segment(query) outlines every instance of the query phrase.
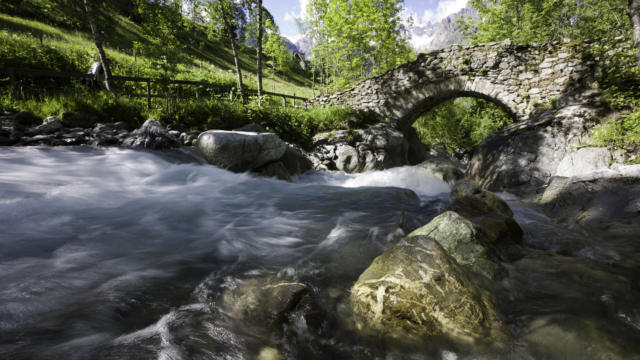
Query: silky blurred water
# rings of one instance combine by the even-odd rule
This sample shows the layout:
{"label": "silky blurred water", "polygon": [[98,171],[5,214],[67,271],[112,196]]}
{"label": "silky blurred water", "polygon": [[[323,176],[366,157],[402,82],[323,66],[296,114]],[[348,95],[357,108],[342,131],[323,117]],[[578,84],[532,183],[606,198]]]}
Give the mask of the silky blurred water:
{"label": "silky blurred water", "polygon": [[[342,319],[349,288],[371,261],[399,236],[429,221],[447,204],[449,187],[418,166],[354,175],[339,173],[313,173],[295,178],[293,183],[232,173],[204,163],[196,153],[185,150],[162,153],[113,148],[69,148],[23,147],[0,149],[0,359],[253,359],[264,346],[277,348],[289,358],[322,359],[407,359],[474,358],[479,353],[468,349],[388,347],[358,336]],[[537,234],[538,227],[559,240],[569,237],[546,217],[512,201],[531,248],[526,258],[508,266],[512,274],[496,290],[517,338],[503,356],[538,358],[534,345],[548,337],[548,331],[531,340],[525,334],[536,320],[553,322],[562,314],[571,328],[585,328],[584,320],[607,333],[625,331],[619,342],[628,355],[638,349],[632,343],[637,339],[636,280],[626,268],[611,269],[611,258],[623,258],[626,247],[581,254],[578,249],[567,262]],[[328,324],[321,330],[309,329],[303,319],[293,320],[277,334],[264,326],[234,321],[217,306],[222,293],[239,280],[268,274],[306,283],[312,288]],[[583,298],[589,315],[569,311],[571,302]],[[572,283],[562,277],[583,271],[587,280]],[[556,274],[551,269],[535,272],[546,263],[564,269]],[[549,292],[566,291],[556,305]],[[526,283],[533,279],[540,283],[539,292]]]}

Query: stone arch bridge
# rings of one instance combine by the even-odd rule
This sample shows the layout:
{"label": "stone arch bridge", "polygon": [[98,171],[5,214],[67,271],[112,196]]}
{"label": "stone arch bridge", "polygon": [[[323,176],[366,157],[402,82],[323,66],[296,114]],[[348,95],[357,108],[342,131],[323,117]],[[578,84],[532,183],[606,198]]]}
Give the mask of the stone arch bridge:
{"label": "stone arch bridge", "polygon": [[550,108],[561,96],[577,89],[594,74],[597,65],[587,54],[592,42],[556,43],[534,45],[514,45],[507,41],[466,47],[455,46],[419,55],[417,60],[402,65],[381,75],[365,80],[351,89],[328,96],[312,98],[306,104],[312,106],[345,105],[374,112],[389,120],[398,130],[406,130],[419,116],[435,106],[447,100],[463,96],[484,98],[495,103],[504,109],[518,121],[526,120],[538,109]]}

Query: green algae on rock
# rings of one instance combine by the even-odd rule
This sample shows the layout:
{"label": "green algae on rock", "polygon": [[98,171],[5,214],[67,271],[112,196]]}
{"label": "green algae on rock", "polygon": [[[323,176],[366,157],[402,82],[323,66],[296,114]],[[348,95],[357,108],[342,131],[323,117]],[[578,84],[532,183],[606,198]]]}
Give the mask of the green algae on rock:
{"label": "green algae on rock", "polygon": [[423,235],[431,238],[438,242],[445,250],[452,257],[462,266],[471,271],[482,274],[490,279],[495,279],[501,269],[500,264],[495,260],[496,255],[492,253],[491,249],[485,246],[480,233],[472,222],[453,211],[446,211],[435,218],[427,224],[415,230],[408,235],[410,237]]}

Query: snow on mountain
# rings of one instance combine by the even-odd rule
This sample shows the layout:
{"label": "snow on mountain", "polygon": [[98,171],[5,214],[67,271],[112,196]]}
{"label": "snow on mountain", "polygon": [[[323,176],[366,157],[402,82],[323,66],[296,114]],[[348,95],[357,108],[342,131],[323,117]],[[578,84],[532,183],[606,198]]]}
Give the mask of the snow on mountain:
{"label": "snow on mountain", "polygon": [[463,16],[469,16],[473,18],[477,17],[477,12],[474,8],[467,6],[456,13],[452,14],[438,22],[427,22],[423,24],[416,24],[408,27],[409,39],[411,45],[417,51],[423,51],[439,49],[451,45],[464,43],[463,35],[460,31],[460,27],[456,23],[457,19]]}
{"label": "snow on mountain", "polygon": [[[450,15],[438,22],[427,21],[426,23],[418,23],[407,27],[409,40],[410,44],[416,51],[421,52],[439,49],[456,44],[461,44],[464,42],[463,35],[460,31],[460,27],[456,23],[457,19],[462,16],[468,16],[472,18],[477,18],[477,11],[469,5],[455,13]],[[309,35],[306,34],[295,41],[295,45],[299,52],[303,53],[308,58],[310,58],[314,43]]]}

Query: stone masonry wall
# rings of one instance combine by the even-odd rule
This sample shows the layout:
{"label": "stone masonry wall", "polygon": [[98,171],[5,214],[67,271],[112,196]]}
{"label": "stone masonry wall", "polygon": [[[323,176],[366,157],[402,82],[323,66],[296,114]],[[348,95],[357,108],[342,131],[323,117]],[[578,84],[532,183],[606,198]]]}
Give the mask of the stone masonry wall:
{"label": "stone masonry wall", "polygon": [[443,101],[462,96],[475,96],[490,100],[501,106],[517,120],[525,120],[540,107],[551,107],[560,96],[576,89],[596,71],[596,62],[585,55],[592,42],[556,43],[533,45],[514,45],[507,41],[466,47],[455,46],[419,55],[416,61],[404,64],[379,76],[365,80],[351,89],[328,96],[312,98],[306,104],[310,106],[347,105],[354,108],[372,111],[391,121],[397,129],[404,129],[409,126],[422,114]]}

